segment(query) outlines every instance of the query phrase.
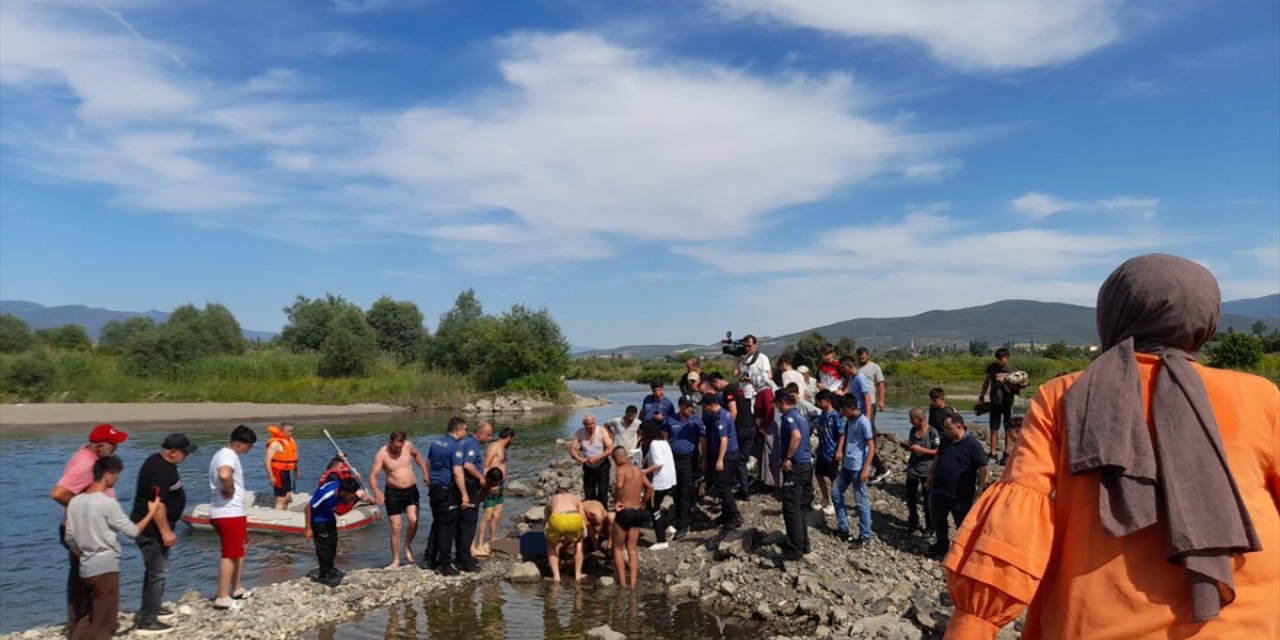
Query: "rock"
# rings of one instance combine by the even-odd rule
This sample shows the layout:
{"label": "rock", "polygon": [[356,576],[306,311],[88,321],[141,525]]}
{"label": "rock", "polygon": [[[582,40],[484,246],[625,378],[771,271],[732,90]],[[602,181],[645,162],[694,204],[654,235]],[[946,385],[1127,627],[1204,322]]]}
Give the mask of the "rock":
{"label": "rock", "polygon": [[591,638],[597,638],[603,640],[628,640],[625,634],[612,630],[607,624],[591,629],[586,632],[584,636]]}
{"label": "rock", "polygon": [[736,585],[732,582],[728,581],[723,581],[720,585],[720,591],[726,595],[732,597],[737,593],[737,589]]}
{"label": "rock", "polygon": [[785,533],[780,531],[772,531],[761,538],[758,542],[758,546],[784,545],[787,540]]}
{"label": "rock", "polygon": [[[574,469],[579,466],[577,462],[570,458],[558,458],[550,463],[549,466],[553,469],[558,469],[563,470]],[[567,440],[562,441],[557,439],[557,444],[568,444]]]}
{"label": "rock", "polygon": [[700,584],[696,581],[690,580],[684,580],[668,587],[668,595],[674,598],[695,598],[699,597],[701,590]]}
{"label": "rock", "polygon": [[469,414],[473,414],[478,412],[477,406],[473,403],[468,403],[463,407],[463,412]]}
{"label": "rock", "polygon": [[493,401],[486,399],[479,399],[475,404],[477,411],[482,412],[492,412],[494,405]]}
{"label": "rock", "polygon": [[607,576],[601,576],[598,580],[598,584],[603,587],[611,587],[615,585],[616,581],[613,577]]}
{"label": "rock", "polygon": [[874,616],[885,614],[888,610],[891,602],[888,598],[880,598],[871,603],[871,604],[867,609],[868,612]]}
{"label": "rock", "polygon": [[191,606],[187,605],[182,605],[177,608],[176,612],[184,616],[188,616],[192,615],[194,611]]}
{"label": "rock", "polygon": [[518,481],[510,481],[507,485],[505,490],[506,494],[515,497],[528,497],[534,492],[526,485]]}
{"label": "rock", "polygon": [[533,507],[526,511],[523,517],[526,522],[536,523],[537,522],[542,522],[544,518],[544,507]]}
{"label": "rock", "polygon": [[767,602],[761,602],[755,607],[754,615],[759,618],[765,620],[771,620],[774,618],[774,614],[770,606]]}
{"label": "rock", "polygon": [[820,598],[810,597],[802,600],[798,603],[799,609],[806,614],[811,615],[821,615],[825,613],[827,608]]}
{"label": "rock", "polygon": [[496,553],[502,553],[514,557],[519,555],[520,551],[520,541],[516,538],[502,538],[493,541],[490,545],[490,550]]}
{"label": "rock", "polygon": [[509,581],[513,583],[534,583],[538,582],[543,578],[537,565],[531,562],[521,562],[512,567],[509,577]]}

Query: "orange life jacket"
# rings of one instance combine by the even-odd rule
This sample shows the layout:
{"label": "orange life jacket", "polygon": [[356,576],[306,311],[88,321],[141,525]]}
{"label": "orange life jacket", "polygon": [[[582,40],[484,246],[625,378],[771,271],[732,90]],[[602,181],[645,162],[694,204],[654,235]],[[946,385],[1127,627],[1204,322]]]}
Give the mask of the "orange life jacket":
{"label": "orange life jacket", "polygon": [[283,430],[275,425],[268,425],[268,431],[271,435],[267,444],[268,448],[274,443],[280,443],[282,448],[271,459],[271,470],[276,473],[296,470],[298,459],[296,442],[292,436],[286,435]]}

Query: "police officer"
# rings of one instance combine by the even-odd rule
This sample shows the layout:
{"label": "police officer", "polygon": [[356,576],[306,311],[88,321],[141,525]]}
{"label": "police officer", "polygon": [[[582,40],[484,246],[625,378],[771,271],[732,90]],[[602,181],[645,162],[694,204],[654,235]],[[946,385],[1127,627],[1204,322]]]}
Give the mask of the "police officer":
{"label": "police officer", "polygon": [[452,549],[457,533],[459,508],[468,502],[463,474],[464,455],[459,442],[466,436],[467,426],[465,419],[454,417],[449,420],[446,433],[436,437],[431,441],[427,451],[429,466],[428,475],[429,503],[432,514],[432,523],[426,552],[422,561],[426,567],[446,576],[458,575],[458,570],[452,565],[453,557]]}
{"label": "police officer", "polygon": [[788,541],[788,548],[783,555],[784,559],[795,560],[810,551],[805,505],[811,504],[812,488],[813,461],[810,449],[810,427],[807,421],[796,407],[797,400],[794,394],[784,392],[779,394],[775,400],[778,412],[781,413],[780,446],[783,450],[782,475],[782,486],[778,493]]}
{"label": "police officer", "polygon": [[721,500],[721,513],[718,522],[724,530],[737,529],[742,523],[742,519],[737,507],[733,492],[736,475],[736,466],[738,455],[738,445],[735,425],[730,413],[720,406],[720,400],[714,393],[703,396],[704,418],[704,457],[707,475],[714,477],[714,487]]}
{"label": "police officer", "polygon": [[462,454],[463,468],[463,484],[467,494],[471,499],[469,504],[459,510],[455,541],[455,554],[457,558],[454,564],[460,571],[473,572],[479,569],[472,552],[472,548],[478,523],[480,506],[480,493],[485,471],[484,466],[484,450],[481,440],[488,442],[492,433],[492,426],[486,422],[480,422],[476,434],[468,434],[460,440],[458,452]]}
{"label": "police officer", "polygon": [[679,411],[663,422],[662,428],[665,432],[673,454],[676,474],[676,483],[674,495],[676,515],[675,521],[676,531],[671,538],[678,541],[687,535],[692,523],[691,518],[692,507],[696,501],[696,489],[694,477],[694,458],[701,439],[703,428],[701,417],[693,415],[693,400],[685,395],[679,399]]}

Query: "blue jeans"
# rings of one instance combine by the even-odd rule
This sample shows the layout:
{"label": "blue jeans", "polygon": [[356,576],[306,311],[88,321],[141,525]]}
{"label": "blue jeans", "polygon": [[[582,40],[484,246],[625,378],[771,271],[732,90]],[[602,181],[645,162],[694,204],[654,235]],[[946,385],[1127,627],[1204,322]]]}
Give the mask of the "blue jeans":
{"label": "blue jeans", "polygon": [[850,470],[842,467],[836,479],[833,500],[836,514],[838,530],[842,533],[849,533],[849,522],[844,497],[845,490],[853,486],[856,503],[859,510],[860,538],[865,539],[870,539],[872,535],[872,527],[870,503],[867,492],[867,485],[860,480],[860,470]]}

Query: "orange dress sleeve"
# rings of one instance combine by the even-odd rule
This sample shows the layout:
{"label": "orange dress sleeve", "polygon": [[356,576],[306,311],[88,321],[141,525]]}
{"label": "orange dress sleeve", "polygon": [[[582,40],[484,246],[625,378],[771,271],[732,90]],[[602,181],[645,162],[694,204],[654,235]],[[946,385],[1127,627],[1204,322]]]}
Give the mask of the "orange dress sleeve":
{"label": "orange dress sleeve", "polygon": [[1001,480],[986,489],[966,517],[945,560],[948,588],[955,607],[947,632],[946,638],[994,638],[1000,629],[1014,620],[1030,603],[1038,588],[1052,552],[1054,539],[1054,512],[1052,502],[1061,444],[1056,427],[1060,394],[1054,392],[1061,384],[1051,389],[1042,388],[1035,398],[1024,422],[1023,433]]}

